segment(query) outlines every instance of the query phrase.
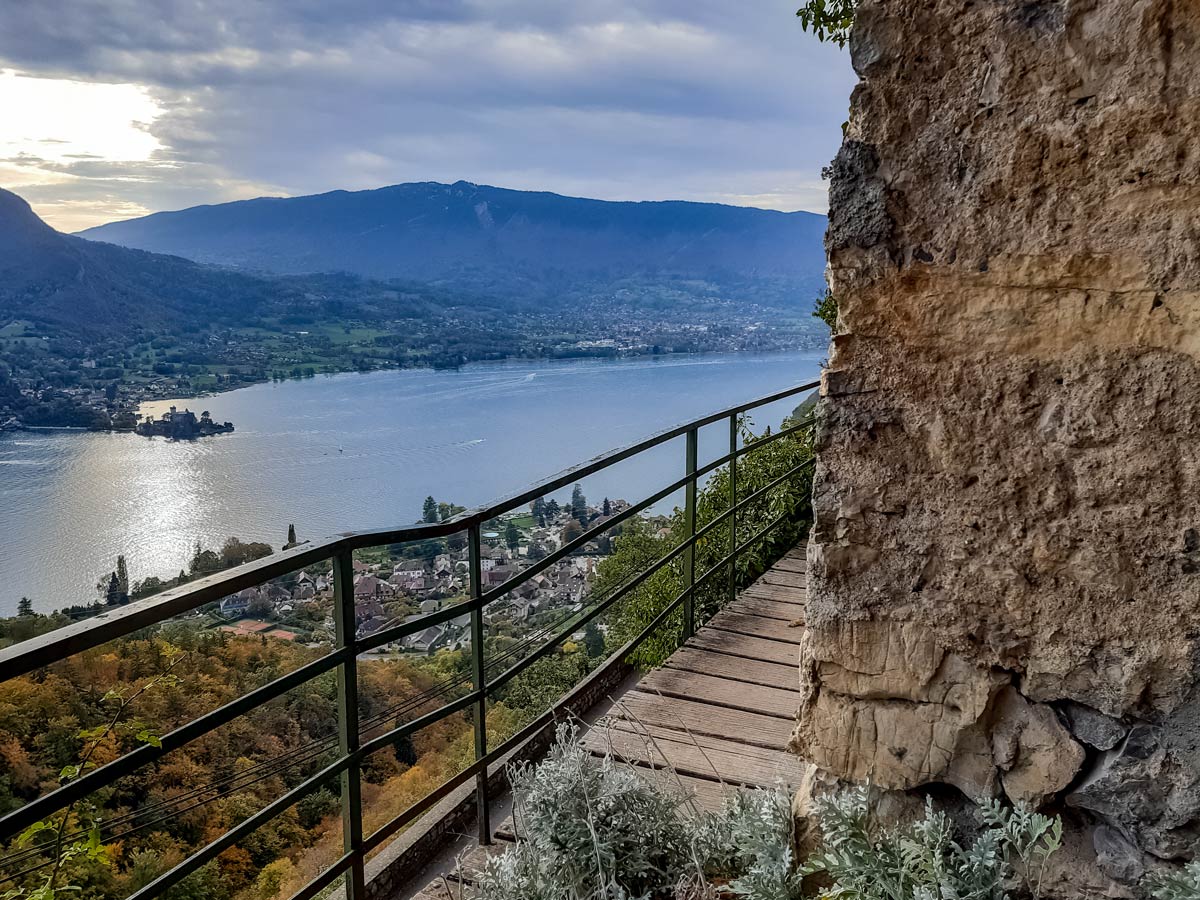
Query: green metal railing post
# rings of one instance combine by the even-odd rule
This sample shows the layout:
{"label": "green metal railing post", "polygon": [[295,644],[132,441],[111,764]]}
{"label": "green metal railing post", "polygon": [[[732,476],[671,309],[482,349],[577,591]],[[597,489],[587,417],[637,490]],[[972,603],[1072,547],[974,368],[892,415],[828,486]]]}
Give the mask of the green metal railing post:
{"label": "green metal railing post", "polygon": [[[483,594],[480,537],[481,526],[477,523],[470,525],[468,541],[470,580],[470,595],[474,605],[471,614],[471,643],[473,670],[473,686],[479,697],[474,714],[475,757],[477,761],[487,754],[486,713],[486,679],[484,645],[483,610],[480,600]],[[479,844],[484,845],[491,843],[488,777],[486,765],[476,776],[476,791],[478,834]]]}
{"label": "green metal railing post", "polygon": [[[351,651],[337,668],[337,691],[339,750],[344,757],[358,752],[360,745],[356,648],[356,622],[354,598],[353,551],[343,550],[334,556],[334,600],[335,644],[338,649],[347,648]],[[347,766],[341,776],[341,795],[344,853],[355,855],[346,876],[346,900],[363,900],[365,893],[360,765],[356,762]]]}
{"label": "green metal railing post", "polygon": [[[696,529],[696,519],[698,432],[695,427],[686,432],[686,450],[685,473],[690,479],[685,487],[684,536],[685,540],[691,541],[694,537]],[[695,601],[694,590],[695,568],[695,545],[691,544],[683,553],[683,590],[687,592],[683,605],[683,639],[687,640],[695,633]]]}
{"label": "green metal railing post", "polygon": [[730,456],[729,469],[729,550],[730,558],[727,591],[727,601],[731,602],[736,599],[736,559],[738,543],[737,538],[737,455],[739,432],[739,415],[735,413],[729,417],[729,451]]}

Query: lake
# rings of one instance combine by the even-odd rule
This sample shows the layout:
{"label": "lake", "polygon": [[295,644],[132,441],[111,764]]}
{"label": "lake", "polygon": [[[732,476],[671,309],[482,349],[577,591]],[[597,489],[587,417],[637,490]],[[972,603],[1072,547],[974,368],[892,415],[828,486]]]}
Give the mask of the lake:
{"label": "lake", "polygon": [[[0,615],[12,615],[21,596],[29,596],[40,612],[95,600],[97,581],[114,567],[117,554],[126,554],[131,580],[174,574],[187,565],[195,542],[216,548],[230,535],[280,546],[293,522],[302,541],[348,530],[398,526],[418,520],[426,495],[470,507],[507,495],[597,454],[722,408],[817,378],[823,353],[719,354],[601,361],[513,362],[470,365],[456,371],[411,370],[338,375],[260,385],[180,403],[235,423],[236,433],[183,443],[128,434],[28,431],[0,434]],[[635,502],[683,474],[682,439],[587,479],[583,489],[594,505],[604,496]],[[719,423],[701,434],[701,463],[725,451],[727,428]],[[755,426],[777,425],[799,400],[775,404],[754,415]]]}

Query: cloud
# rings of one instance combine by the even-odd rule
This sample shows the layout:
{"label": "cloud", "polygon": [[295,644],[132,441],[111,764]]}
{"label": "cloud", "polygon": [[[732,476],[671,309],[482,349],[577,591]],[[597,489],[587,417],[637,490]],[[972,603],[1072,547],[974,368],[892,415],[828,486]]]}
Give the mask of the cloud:
{"label": "cloud", "polygon": [[[84,227],[66,215],[73,208],[89,219],[231,199],[251,192],[295,194],[417,180],[470,181],[618,199],[677,198],[819,210],[825,206],[819,171],[835,152],[853,78],[844,54],[803,34],[794,18],[794,0],[736,4],[721,0],[596,0],[587,4],[526,0],[321,0],[40,0],[0,4],[0,65],[45,78],[130,86],[155,105],[144,135],[158,146],[138,161],[72,142],[72,159],[59,154],[54,166],[0,168],[7,187],[12,168],[45,176],[29,198],[60,227]],[[62,139],[47,125],[37,139]]]}

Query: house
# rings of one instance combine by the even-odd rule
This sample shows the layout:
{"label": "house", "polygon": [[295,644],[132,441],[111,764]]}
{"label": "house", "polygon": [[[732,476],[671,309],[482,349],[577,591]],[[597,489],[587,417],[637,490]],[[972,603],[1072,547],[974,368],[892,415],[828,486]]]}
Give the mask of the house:
{"label": "house", "polygon": [[384,609],[381,601],[375,597],[371,596],[360,599],[356,598],[355,605],[355,615],[356,621],[360,623],[376,617],[384,616]]}
{"label": "house", "polygon": [[251,604],[261,599],[257,588],[247,588],[221,600],[219,606],[221,615],[227,617],[237,617],[246,614]]}
{"label": "house", "polygon": [[429,653],[446,643],[447,631],[443,626],[432,626],[406,638],[403,643],[406,649],[418,652]]}
{"label": "house", "polygon": [[356,577],[354,584],[354,594],[356,603],[362,600],[377,599],[394,595],[395,587],[372,574],[366,574]]}
{"label": "house", "polygon": [[398,565],[388,581],[392,585],[398,589],[411,593],[416,593],[426,589],[426,571],[422,568],[409,568]]}

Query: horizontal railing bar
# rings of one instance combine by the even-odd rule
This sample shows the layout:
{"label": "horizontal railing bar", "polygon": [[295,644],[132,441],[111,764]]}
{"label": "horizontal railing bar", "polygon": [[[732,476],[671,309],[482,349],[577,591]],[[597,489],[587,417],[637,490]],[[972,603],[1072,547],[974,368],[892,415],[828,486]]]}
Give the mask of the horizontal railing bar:
{"label": "horizontal railing bar", "polygon": [[332,864],[329,868],[291,896],[288,900],[311,900],[337,880],[340,876],[346,872],[360,855],[358,852],[349,852]]}
{"label": "horizontal railing bar", "polygon": [[701,427],[819,386],[817,381],[786,389],[679,425],[628,446],[601,455],[508,498],[461,514],[445,522],[422,523],[402,528],[343,533],[316,543],[305,544],[156,594],[0,650],[0,682],[15,678],[70,656],[189,611],[210,602],[327,559],[343,551],[450,536],[624,460]]}
{"label": "horizontal railing bar", "polygon": [[480,699],[479,691],[471,692],[424,715],[401,725],[362,744],[358,755],[364,759],[372,753],[391,745],[396,741],[439,721],[458,711],[465,709]]}
{"label": "horizontal railing bar", "polygon": [[698,541],[727,519],[732,514],[743,509],[800,472],[805,467],[811,463],[814,457],[810,457],[795,466],[787,472],[739,501],[733,506],[722,511],[695,533],[693,540]]}
{"label": "horizontal railing bar", "polygon": [[[683,553],[686,549],[694,544],[696,535],[678,544],[648,568],[625,583],[612,594],[601,601],[591,610],[583,614],[569,626],[561,631],[557,637],[551,639],[500,675],[490,680],[489,687],[494,688],[506,683],[538,659],[545,655],[568,638],[572,632],[607,610],[617,601],[639,586]],[[685,591],[681,598],[691,591]]]}
{"label": "horizontal railing bar", "polygon": [[[486,592],[476,600],[468,600],[412,621],[373,633],[358,642],[359,649],[364,652],[409,636],[430,627],[472,612],[476,605],[484,607],[517,588],[591,540],[634,516],[686,486],[692,479],[698,479],[728,463],[731,459],[753,451],[778,438],[789,435],[810,425],[810,421],[763,438],[739,449],[736,454],[726,454],[697,469],[694,475],[686,475],[647,498],[595,526],[496,587]],[[794,473],[790,473],[739,502],[738,509],[779,484]],[[698,532],[692,540],[696,540],[729,515],[728,509]]]}
{"label": "horizontal railing bar", "polygon": [[684,476],[642,501],[586,531],[577,538],[557,549],[536,563],[484,594],[481,599],[484,606],[515,589],[553,564],[606,531],[620,524],[670,495],[728,463],[733,459],[754,451],[779,438],[787,436],[810,426],[814,420],[808,421],[764,437],[742,447],[733,453],[728,453],[711,461],[700,467],[693,474]]}
{"label": "horizontal railing bar", "polygon": [[176,616],[244,589],[325,559],[330,555],[325,545],[313,546],[305,545],[170,589],[154,596],[109,609],[96,615],[0,650],[0,682],[20,676],[75,654]]}
{"label": "horizontal railing bar", "polygon": [[628,643],[620,652],[612,654],[598,667],[548,709],[503,742],[492,748],[489,752],[443,784],[430,795],[417,802],[375,832],[363,842],[368,853],[455,789],[468,781],[486,766],[490,765],[535,735],[554,721],[562,710],[572,705],[578,697],[596,681],[605,677],[612,668],[621,664],[625,654],[633,647]]}
{"label": "horizontal railing bar", "polygon": [[242,839],[286,810],[305,794],[339,774],[358,758],[358,754],[350,754],[342,757],[258,811],[131,895],[127,900],[148,900],[171,888]]}
{"label": "horizontal railing bar", "polygon": [[[424,523],[405,528],[341,534],[316,544],[307,544],[160,593],[0,651],[0,682],[13,678],[235,593],[358,548],[436,538],[457,534],[545,494],[696,429],[817,386],[813,383],[787,389],[670,429],[622,449],[602,455],[509,498],[438,523]],[[0,818],[0,834],[8,836],[228,722],[337,666],[352,649],[345,648],[308,664],[167,734],[159,747],[144,746]],[[475,691],[371,740],[298,785],[132,895],[131,900],[151,897],[165,891],[294,803],[301,796],[379,749],[485,699],[483,692]],[[479,597],[372,635],[356,646],[364,651],[469,613],[511,591],[583,545],[728,462],[812,425],[810,419],[739,447],[592,528],[505,583]],[[799,472],[811,458],[734,505],[561,630],[558,634],[492,681],[489,688],[499,688],[565,641],[575,631],[662,570],[729,516]],[[570,694],[541,716],[371,836],[360,852],[365,854],[441,798],[553,719]],[[655,631],[697,587],[789,517],[785,513],[766,526],[694,581],[612,659],[622,658]],[[360,854],[351,851],[294,896],[294,900],[309,900],[357,862]]]}
{"label": "horizontal railing bar", "polygon": [[786,513],[768,523],[765,527],[741,544],[733,551],[705,572],[697,581],[702,581],[734,561],[747,548],[761,539],[770,531],[788,518],[790,514]]}
{"label": "horizontal railing bar", "polygon": [[509,593],[599,535],[629,519],[682,488],[691,480],[691,476],[684,476],[668,486],[602,523],[587,530],[578,537],[556,549],[546,557],[489,591],[485,592],[481,598],[482,605],[487,605],[505,594]]}
{"label": "horizontal railing bar", "polygon": [[350,652],[343,648],[304,665],[162,736],[159,746],[144,744],[124,755],[0,817],[0,843],[38,821],[129,774],[141,767],[228,723],[239,716],[266,703],[336,667]]}
{"label": "horizontal railing bar", "polygon": [[432,613],[424,614],[419,618],[373,632],[356,642],[359,652],[366,652],[420,632],[426,629],[468,614],[478,605],[476,600],[468,599]]}
{"label": "horizontal railing bar", "polygon": [[734,453],[727,454],[720,461],[724,462],[734,457],[739,457],[788,436],[812,427],[817,420],[813,417],[779,430],[770,434],[759,437],[737,449]]}
{"label": "horizontal railing bar", "polygon": [[[349,651],[340,650],[314,661],[163,736],[160,747],[145,745],[15,810],[0,818],[0,840],[4,840],[36,822],[166,754],[335,667]],[[496,688],[506,683],[563,642],[578,628],[602,613],[726,519],[733,510],[727,509],[641,574],[563,630],[560,634],[492,680],[491,687]],[[471,694],[372,740],[363,746],[372,752],[470,705],[477,697]],[[387,636],[377,641],[378,632],[360,644],[359,650],[396,640],[395,632],[414,633],[426,627],[467,614],[474,601],[454,605],[424,618],[387,631]],[[735,509],[740,509],[797,474],[813,461],[811,457],[767,485],[740,501]],[[731,555],[696,579],[700,584],[730,561]],[[752,543],[761,538],[764,531],[747,542]]]}
{"label": "horizontal railing bar", "polygon": [[485,520],[516,507],[530,502],[547,493],[560,489],[636,454],[685,434],[691,429],[698,429],[736,414],[781,400],[801,392],[819,387],[820,382],[810,382],[779,391],[736,406],[728,408],[666,430],[621,449],[611,451],[570,469],[520,493],[492,503],[478,512]]}

